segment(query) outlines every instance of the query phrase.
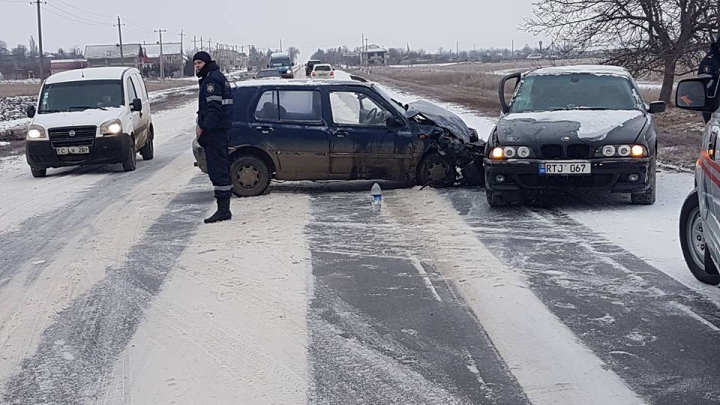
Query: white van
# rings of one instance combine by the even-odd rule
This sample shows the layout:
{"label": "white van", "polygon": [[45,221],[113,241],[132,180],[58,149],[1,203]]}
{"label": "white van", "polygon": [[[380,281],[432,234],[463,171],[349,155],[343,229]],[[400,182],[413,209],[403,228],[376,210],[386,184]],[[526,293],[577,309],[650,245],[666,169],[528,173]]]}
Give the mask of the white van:
{"label": "white van", "polygon": [[104,67],[67,71],[50,76],[43,85],[39,94],[37,106],[30,106],[26,112],[32,120],[27,133],[26,152],[27,161],[34,177],[45,177],[48,168],[90,164],[104,164],[121,163],[125,171],[133,171],[136,167],[136,153],[140,153],[145,161],[154,158],[154,130],[147,90],[138,69],[123,67]]}

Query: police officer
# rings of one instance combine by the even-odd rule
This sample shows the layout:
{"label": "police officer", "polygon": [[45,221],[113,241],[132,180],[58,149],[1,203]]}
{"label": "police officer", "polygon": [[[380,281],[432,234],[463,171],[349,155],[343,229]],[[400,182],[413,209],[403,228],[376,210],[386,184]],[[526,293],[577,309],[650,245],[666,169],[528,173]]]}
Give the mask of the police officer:
{"label": "police officer", "polygon": [[196,134],[200,145],[204,148],[206,158],[209,177],[214,186],[214,194],[217,201],[217,211],[210,217],[205,219],[204,223],[212,223],[231,219],[230,202],[232,186],[229,170],[228,150],[229,144],[229,133],[232,117],[232,95],[229,83],[215,62],[207,52],[202,51],[194,54],[193,61],[199,80],[200,89],[199,98],[199,105]]}
{"label": "police officer", "polygon": [[[703,59],[699,67],[698,76],[703,77],[711,77],[711,81],[708,82],[707,95],[708,97],[713,98],[719,96],[716,94],[718,78],[720,77],[720,37],[718,40],[712,44],[710,50]],[[702,113],[706,123],[711,119],[711,113]]]}

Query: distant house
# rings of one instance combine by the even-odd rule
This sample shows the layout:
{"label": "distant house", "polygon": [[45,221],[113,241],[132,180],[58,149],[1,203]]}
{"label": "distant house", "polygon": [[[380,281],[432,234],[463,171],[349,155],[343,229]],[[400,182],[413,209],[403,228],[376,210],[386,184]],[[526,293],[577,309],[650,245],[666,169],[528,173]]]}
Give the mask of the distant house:
{"label": "distant house", "polygon": [[[163,43],[162,48],[162,60],[163,58],[165,77],[171,77],[182,76],[182,74],[186,58],[182,51],[181,43]],[[152,44],[142,44],[144,59],[144,73],[149,77],[151,72],[153,76],[160,74],[160,45],[156,43]]]}
{"label": "distant house", "polygon": [[123,44],[122,49],[122,57],[119,45],[116,44],[112,45],[90,45],[86,46],[84,55],[89,67],[120,66],[141,67],[143,63],[143,51],[140,44]]}
{"label": "distant house", "polygon": [[374,44],[369,46],[364,50],[361,53],[363,64],[368,65],[386,65],[388,52],[387,50]]}

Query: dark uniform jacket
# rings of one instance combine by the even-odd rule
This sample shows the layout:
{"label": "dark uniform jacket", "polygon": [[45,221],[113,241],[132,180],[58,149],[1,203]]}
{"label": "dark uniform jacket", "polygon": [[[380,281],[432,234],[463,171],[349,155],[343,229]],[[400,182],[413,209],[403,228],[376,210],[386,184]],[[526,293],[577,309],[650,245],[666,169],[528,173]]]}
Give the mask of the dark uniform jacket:
{"label": "dark uniform jacket", "polygon": [[204,136],[209,132],[226,131],[231,127],[232,119],[232,102],[233,104],[232,92],[228,81],[215,62],[209,62],[200,73],[200,82],[198,121],[198,126],[203,129]]}

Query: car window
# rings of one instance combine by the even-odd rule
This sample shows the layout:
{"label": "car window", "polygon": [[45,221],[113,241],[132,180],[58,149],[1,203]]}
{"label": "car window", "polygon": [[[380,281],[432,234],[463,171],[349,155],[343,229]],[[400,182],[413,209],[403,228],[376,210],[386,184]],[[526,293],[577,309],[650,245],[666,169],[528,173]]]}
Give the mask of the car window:
{"label": "car window", "polygon": [[328,65],[316,65],[314,68],[315,71],[331,71],[331,67]]}
{"label": "car window", "polygon": [[136,74],[132,76],[132,77],[135,88],[138,94],[143,100],[147,101],[149,97],[148,96],[147,91],[144,85],[144,83],[142,79],[139,75]]}
{"label": "car window", "polygon": [[605,75],[583,74],[544,75],[530,76],[523,79],[512,103],[510,111],[514,113],[544,111],[584,109],[630,110],[638,108],[638,101],[630,81],[624,77]]}
{"label": "car window", "polygon": [[322,113],[321,96],[318,91],[306,90],[269,90],[262,94],[256,108],[255,116],[258,120],[273,121],[287,121],[320,122],[322,119]]}
{"label": "car window", "polygon": [[330,93],[330,100],[333,118],[334,123],[345,125],[386,126],[387,118],[393,116],[389,111],[363,93],[353,92],[339,92]]}
{"label": "car window", "polygon": [[128,95],[128,101],[131,103],[136,99],[138,98],[137,93],[135,89],[135,87],[130,77],[128,77],[126,84]]}

